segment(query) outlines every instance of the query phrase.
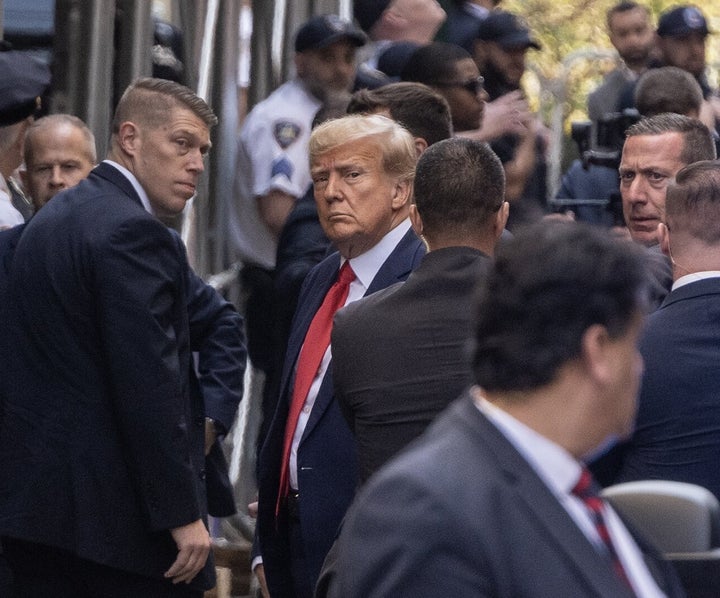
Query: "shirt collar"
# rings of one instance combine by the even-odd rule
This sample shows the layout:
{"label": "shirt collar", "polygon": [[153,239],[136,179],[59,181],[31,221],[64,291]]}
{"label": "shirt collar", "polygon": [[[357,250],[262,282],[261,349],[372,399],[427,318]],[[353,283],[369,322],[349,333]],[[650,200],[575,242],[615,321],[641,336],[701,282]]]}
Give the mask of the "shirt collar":
{"label": "shirt collar", "polygon": [[706,279],[712,278],[716,278],[720,277],[720,271],[703,271],[701,272],[697,272],[685,275],[677,279],[673,284],[671,290],[675,290],[690,283]]}
{"label": "shirt collar", "polygon": [[[375,246],[360,255],[349,260],[356,277],[363,285],[366,290],[367,290],[383,264],[410,228],[411,224],[408,217],[385,235]],[[346,261],[343,257],[340,266]]]}
{"label": "shirt collar", "polygon": [[152,209],[149,198],[134,175],[126,168],[117,162],[107,159],[106,158],[103,162],[116,168],[122,174],[126,177],[131,184],[138,195],[145,210],[154,216],[154,212]]}
{"label": "shirt collar", "polygon": [[579,479],[582,468],[581,464],[561,446],[538,433],[480,395],[475,393],[475,403],[478,408],[499,430],[518,451],[551,489],[558,495],[569,494]]}

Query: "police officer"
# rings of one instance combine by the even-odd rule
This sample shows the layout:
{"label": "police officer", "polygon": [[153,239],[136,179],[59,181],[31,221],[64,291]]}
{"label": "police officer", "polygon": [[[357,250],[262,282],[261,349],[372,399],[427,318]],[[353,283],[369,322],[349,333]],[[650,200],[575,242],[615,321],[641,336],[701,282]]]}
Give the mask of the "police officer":
{"label": "police officer", "polygon": [[7,50],[0,53],[0,175],[0,230],[23,223],[32,213],[32,206],[10,178],[22,161],[25,131],[32,121],[34,114],[41,108],[41,97],[49,88],[51,76],[49,67],[26,54],[18,51]]}

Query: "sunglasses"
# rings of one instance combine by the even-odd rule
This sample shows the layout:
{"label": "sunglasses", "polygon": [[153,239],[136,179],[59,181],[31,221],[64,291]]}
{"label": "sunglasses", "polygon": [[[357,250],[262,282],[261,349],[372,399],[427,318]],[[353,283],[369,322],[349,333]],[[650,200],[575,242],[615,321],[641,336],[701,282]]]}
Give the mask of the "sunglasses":
{"label": "sunglasses", "polygon": [[439,87],[458,87],[466,89],[469,92],[475,95],[479,94],[484,89],[484,77],[480,76],[475,79],[462,82],[436,82],[430,84]]}

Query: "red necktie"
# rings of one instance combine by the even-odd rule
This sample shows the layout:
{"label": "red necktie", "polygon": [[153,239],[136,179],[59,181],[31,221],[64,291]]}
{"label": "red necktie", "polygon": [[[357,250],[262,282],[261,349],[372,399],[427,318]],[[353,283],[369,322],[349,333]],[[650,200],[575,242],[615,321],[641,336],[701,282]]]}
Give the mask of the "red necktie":
{"label": "red necktie", "polygon": [[613,544],[607,526],[604,515],[605,505],[597,490],[597,487],[590,472],[585,468],[583,468],[579,479],[571,492],[583,502],[589,513],[599,536],[605,546],[610,557],[616,574],[621,578],[628,587],[632,589],[626,572],[621,562]]}
{"label": "red necktie", "polygon": [[350,283],[356,278],[348,260],[341,267],[337,281],[331,286],[308,328],[298,359],[292,396],[285,430],[283,454],[281,465],[279,494],[276,513],[279,509],[280,501],[289,493],[289,462],[292,443],[299,417],[314,379],[319,369],[324,355],[329,345],[334,313],[344,305],[348,295]]}

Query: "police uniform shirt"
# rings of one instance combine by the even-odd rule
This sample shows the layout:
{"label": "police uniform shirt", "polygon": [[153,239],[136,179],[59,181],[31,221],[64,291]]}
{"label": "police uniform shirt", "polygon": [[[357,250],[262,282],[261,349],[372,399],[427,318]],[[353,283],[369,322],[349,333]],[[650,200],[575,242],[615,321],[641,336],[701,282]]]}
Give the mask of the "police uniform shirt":
{"label": "police uniform shirt", "polygon": [[298,198],[304,195],[311,183],[308,156],[308,144],[313,120],[321,105],[320,101],[309,92],[300,80],[294,79],[281,86],[249,113],[243,125],[239,140],[234,194],[229,221],[231,246],[239,260],[273,270],[275,263],[276,239],[260,216],[257,197],[265,195],[276,189]]}

